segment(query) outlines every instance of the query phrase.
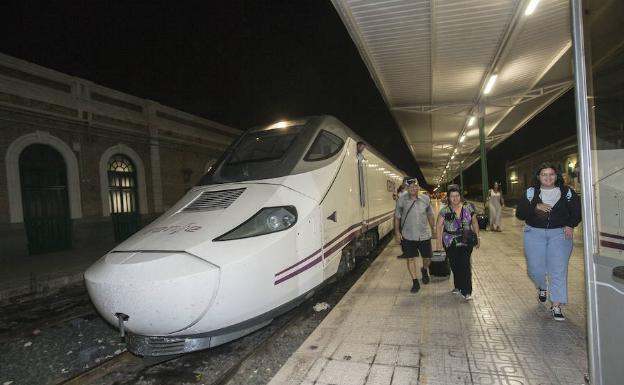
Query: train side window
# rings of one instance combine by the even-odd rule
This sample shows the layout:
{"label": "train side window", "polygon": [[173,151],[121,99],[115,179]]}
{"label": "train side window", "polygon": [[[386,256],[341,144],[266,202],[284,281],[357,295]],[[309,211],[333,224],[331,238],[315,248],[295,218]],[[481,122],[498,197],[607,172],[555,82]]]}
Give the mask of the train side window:
{"label": "train side window", "polygon": [[326,159],[331,157],[340,151],[344,144],[344,141],[339,137],[327,131],[323,130],[317,136],[307,154],[305,155],[304,160],[309,161],[316,161]]}

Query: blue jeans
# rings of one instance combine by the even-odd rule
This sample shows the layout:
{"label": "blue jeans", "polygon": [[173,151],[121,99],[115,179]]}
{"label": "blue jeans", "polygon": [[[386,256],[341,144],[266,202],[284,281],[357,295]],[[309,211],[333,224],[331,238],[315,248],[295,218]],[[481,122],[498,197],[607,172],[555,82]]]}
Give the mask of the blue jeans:
{"label": "blue jeans", "polygon": [[573,243],[571,239],[565,239],[564,228],[543,229],[524,225],[524,247],[527,263],[528,274],[538,288],[547,289],[545,276],[548,275],[550,299],[552,302],[567,303],[567,275],[569,259],[572,251]]}

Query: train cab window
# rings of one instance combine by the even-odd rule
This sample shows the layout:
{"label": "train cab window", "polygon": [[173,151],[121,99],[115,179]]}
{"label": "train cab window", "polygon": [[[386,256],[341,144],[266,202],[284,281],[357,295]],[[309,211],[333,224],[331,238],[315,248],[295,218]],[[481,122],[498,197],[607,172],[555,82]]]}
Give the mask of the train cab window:
{"label": "train cab window", "polygon": [[327,131],[322,130],[314,141],[310,149],[303,159],[307,161],[316,161],[329,158],[339,152],[345,142],[339,137]]}
{"label": "train cab window", "polygon": [[234,165],[244,163],[270,161],[282,158],[293,142],[301,130],[301,126],[296,126],[283,129],[273,129],[253,132],[244,136],[233,151],[226,165]]}
{"label": "train cab window", "polygon": [[280,177],[291,174],[293,168],[301,159],[301,155],[305,150],[306,145],[311,140],[312,134],[306,135],[306,123],[294,122],[298,124],[283,126],[272,126],[265,128],[248,130],[225,151],[217,162],[206,173],[199,181],[197,185],[205,185],[267,179]]}

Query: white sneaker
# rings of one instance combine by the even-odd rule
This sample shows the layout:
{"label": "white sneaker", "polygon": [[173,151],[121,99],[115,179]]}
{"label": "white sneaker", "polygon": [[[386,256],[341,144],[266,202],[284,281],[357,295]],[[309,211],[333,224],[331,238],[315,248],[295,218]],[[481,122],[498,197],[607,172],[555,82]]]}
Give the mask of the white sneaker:
{"label": "white sneaker", "polygon": [[538,291],[538,301],[542,303],[546,302],[547,298],[547,290],[539,288]]}
{"label": "white sneaker", "polygon": [[553,315],[554,320],[559,321],[564,321],[565,319],[565,317],[562,312],[560,306],[552,306],[551,309],[551,311]]}
{"label": "white sneaker", "polygon": [[451,294],[455,294],[457,295],[461,294],[459,289],[455,288],[451,291]]}
{"label": "white sneaker", "polygon": [[473,298],[471,294],[466,294],[464,297],[465,300],[467,301],[471,301]]}

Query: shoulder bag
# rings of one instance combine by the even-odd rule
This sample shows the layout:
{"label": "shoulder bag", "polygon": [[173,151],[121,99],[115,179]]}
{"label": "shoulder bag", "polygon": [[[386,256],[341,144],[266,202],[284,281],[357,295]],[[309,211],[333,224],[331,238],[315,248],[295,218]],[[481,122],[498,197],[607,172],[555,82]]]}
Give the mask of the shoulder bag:
{"label": "shoulder bag", "polygon": [[399,227],[399,229],[402,236],[402,229],[406,221],[408,215],[411,210],[416,202],[416,200],[414,200],[412,204],[407,211],[404,217],[403,217]]}

